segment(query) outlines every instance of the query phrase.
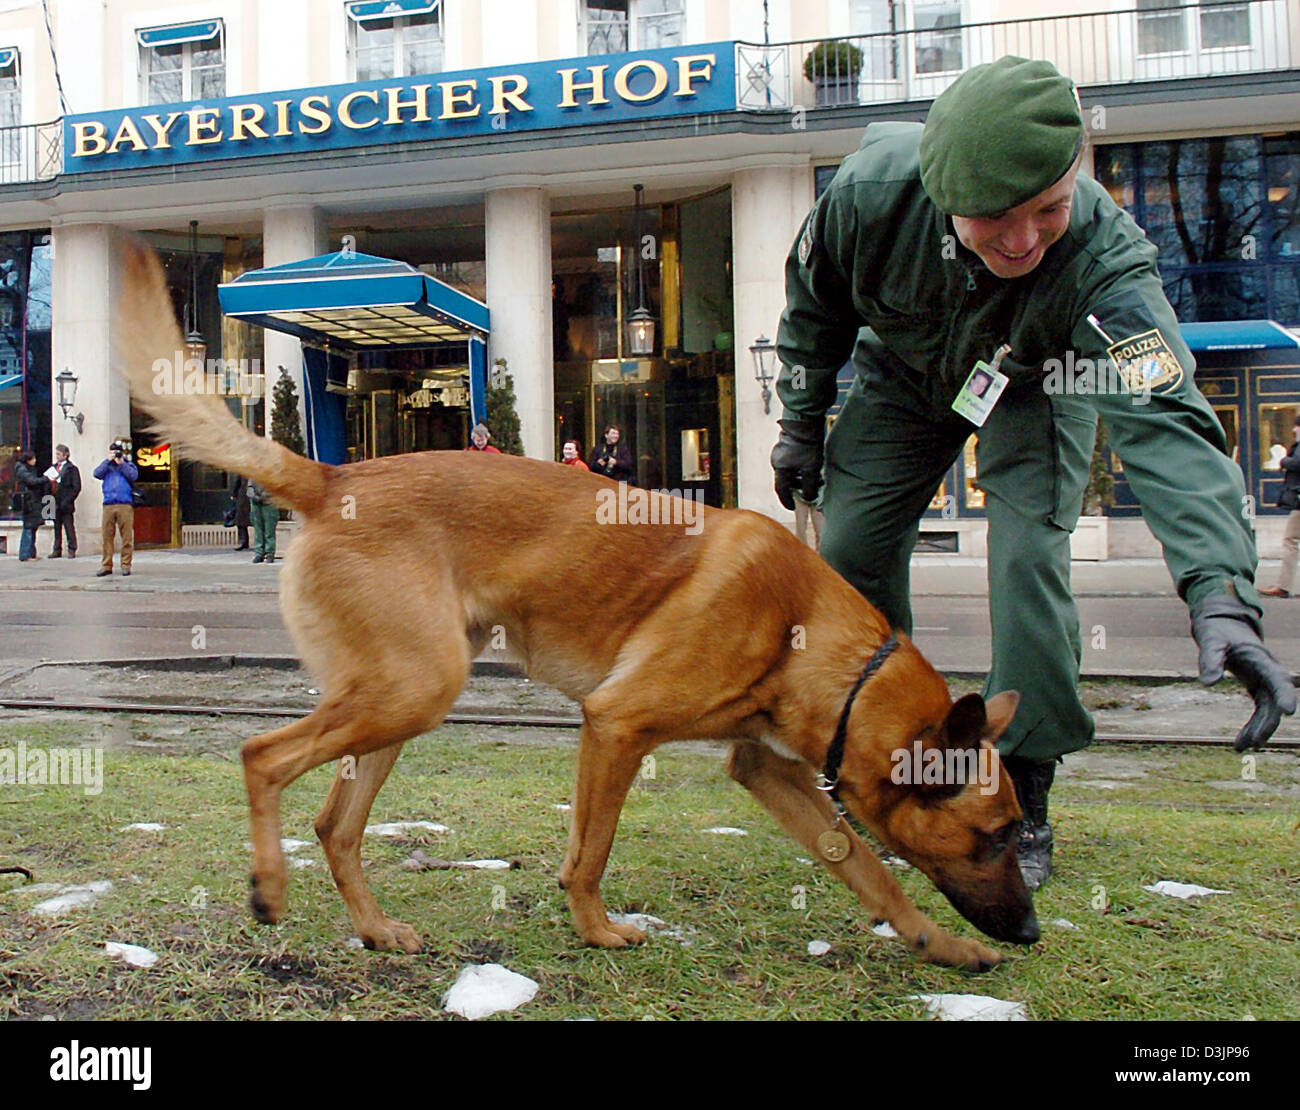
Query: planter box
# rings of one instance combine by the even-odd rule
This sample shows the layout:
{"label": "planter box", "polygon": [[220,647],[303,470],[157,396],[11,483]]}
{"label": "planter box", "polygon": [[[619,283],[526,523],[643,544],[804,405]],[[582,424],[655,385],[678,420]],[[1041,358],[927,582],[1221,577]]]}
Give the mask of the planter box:
{"label": "planter box", "polygon": [[819,80],[815,81],[815,107],[850,105],[858,103],[858,81],[856,77],[846,77],[842,79]]}
{"label": "planter box", "polygon": [[1072,560],[1097,561],[1104,561],[1108,558],[1109,538],[1109,518],[1102,516],[1081,516],[1071,537],[1070,544]]}

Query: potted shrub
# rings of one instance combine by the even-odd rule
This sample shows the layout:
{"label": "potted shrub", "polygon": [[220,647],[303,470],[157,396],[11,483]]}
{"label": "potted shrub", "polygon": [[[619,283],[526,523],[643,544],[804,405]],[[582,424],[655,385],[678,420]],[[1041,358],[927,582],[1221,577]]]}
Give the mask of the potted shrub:
{"label": "potted shrub", "polygon": [[804,65],[805,77],[815,85],[817,107],[856,103],[858,83],[863,61],[862,51],[851,42],[844,40],[828,40],[817,44],[807,55]]}

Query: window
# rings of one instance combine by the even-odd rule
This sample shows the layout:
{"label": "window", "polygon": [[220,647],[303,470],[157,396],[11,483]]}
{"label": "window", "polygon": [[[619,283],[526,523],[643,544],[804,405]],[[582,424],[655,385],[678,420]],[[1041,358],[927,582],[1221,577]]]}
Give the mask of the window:
{"label": "window", "polygon": [[[1138,51],[1141,56],[1184,53],[1194,49],[1190,35],[1199,30],[1199,50],[1242,48],[1251,46],[1250,11],[1248,4],[1225,3],[1220,0],[1202,3],[1173,0],[1137,0],[1138,18]],[[1188,7],[1196,7],[1195,24],[1189,18]]]}
{"label": "window", "polygon": [[226,92],[223,20],[216,20],[139,30],[136,34],[140,53],[140,71],[143,101],[147,104],[162,104],[224,97]]}
{"label": "window", "polygon": [[19,58],[17,48],[0,49],[0,130],[0,168],[0,181],[21,180],[23,176],[22,158],[23,144],[22,132],[17,129],[22,122]]}
{"label": "window", "polygon": [[443,30],[441,16],[441,0],[368,0],[347,4],[354,79],[364,81],[437,73],[444,69]]}
{"label": "window", "polygon": [[916,68],[917,74],[930,74],[956,71],[963,69],[962,52],[961,7],[959,0],[925,0],[914,5]]}
{"label": "window", "polygon": [[684,15],[683,0],[585,0],[582,7],[585,38],[589,55],[620,53],[632,50],[645,50],[682,45],[684,33]]}

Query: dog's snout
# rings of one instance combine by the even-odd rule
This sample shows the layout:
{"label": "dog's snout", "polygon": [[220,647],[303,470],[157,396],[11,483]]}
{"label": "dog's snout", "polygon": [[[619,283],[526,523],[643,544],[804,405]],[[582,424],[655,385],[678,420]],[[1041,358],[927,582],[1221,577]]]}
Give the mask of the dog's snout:
{"label": "dog's snout", "polygon": [[1040,939],[1040,928],[1035,912],[1031,909],[1027,915],[1022,919],[1014,933],[1006,938],[1008,942],[1027,945],[1035,944]]}

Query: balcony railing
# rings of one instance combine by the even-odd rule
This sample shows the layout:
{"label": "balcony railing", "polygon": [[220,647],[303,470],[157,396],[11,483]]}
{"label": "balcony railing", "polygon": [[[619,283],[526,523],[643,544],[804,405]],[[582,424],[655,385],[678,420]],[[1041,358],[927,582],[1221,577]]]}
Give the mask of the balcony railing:
{"label": "balcony railing", "polygon": [[48,123],[18,125],[0,128],[0,185],[35,182],[53,179],[61,173],[63,157],[61,120]]}
{"label": "balcony railing", "polygon": [[1228,0],[1217,2],[983,23],[957,24],[828,40],[762,45],[737,43],[737,105],[746,111],[898,102],[934,98],[969,67],[1010,54],[1051,61],[1081,87],[1293,69],[1300,52],[1290,0]]}

